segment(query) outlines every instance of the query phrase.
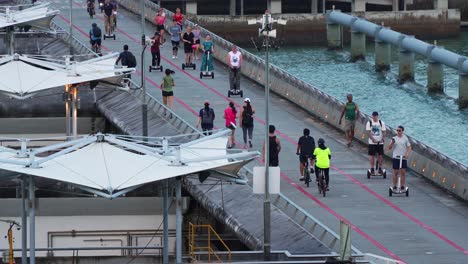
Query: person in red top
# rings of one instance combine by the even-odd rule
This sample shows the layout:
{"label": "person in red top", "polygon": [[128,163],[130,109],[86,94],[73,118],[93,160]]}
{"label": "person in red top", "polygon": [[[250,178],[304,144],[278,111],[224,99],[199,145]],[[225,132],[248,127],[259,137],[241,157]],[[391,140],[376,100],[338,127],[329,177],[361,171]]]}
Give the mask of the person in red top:
{"label": "person in red top", "polygon": [[177,25],[179,25],[182,31],[183,27],[183,24],[184,16],[181,12],[181,9],[180,8],[176,8],[176,11],[174,15],[173,14],[173,18],[177,23]]}
{"label": "person in red top", "polygon": [[160,47],[161,43],[160,34],[157,30],[154,35],[151,39],[152,39],[153,43],[151,47],[152,61],[152,65],[153,67],[158,66],[160,66],[160,62],[161,58],[160,53]]}
{"label": "person in red top", "polygon": [[233,102],[229,102],[229,103],[228,107],[224,110],[224,114],[223,116],[225,120],[225,127],[231,129],[231,136],[229,137],[228,144],[228,148],[233,148],[235,145],[235,131],[236,127],[237,111]]}
{"label": "person in red top", "polygon": [[[164,38],[165,26],[165,14],[163,9],[161,8],[160,8],[154,20],[154,21],[156,25],[156,30],[160,33],[161,43],[163,43],[165,42]],[[161,45],[162,47],[162,44]]]}

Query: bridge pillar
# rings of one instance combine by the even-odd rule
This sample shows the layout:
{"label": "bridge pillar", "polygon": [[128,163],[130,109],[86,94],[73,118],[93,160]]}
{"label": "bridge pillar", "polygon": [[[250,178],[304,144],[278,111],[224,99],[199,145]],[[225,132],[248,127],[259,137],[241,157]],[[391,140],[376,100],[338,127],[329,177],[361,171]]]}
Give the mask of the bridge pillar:
{"label": "bridge pillar", "polygon": [[410,51],[402,49],[400,49],[399,54],[399,70],[398,81],[399,83],[403,83],[409,81],[414,81],[414,53]]}
{"label": "bridge pillar", "polygon": [[282,12],[282,0],[270,0],[271,2],[270,13],[273,14],[281,14]]}
{"label": "bridge pillar", "polygon": [[460,73],[459,78],[459,98],[458,100],[459,108],[467,108],[468,106],[468,74],[464,73]]}
{"label": "bridge pillar", "polygon": [[364,60],[366,51],[366,35],[360,32],[356,31],[353,30],[351,34],[351,61],[354,62],[360,60]]}
{"label": "bridge pillar", "polygon": [[443,93],[444,87],[444,80],[443,65],[437,62],[431,60],[428,62],[427,73],[427,84],[428,92],[431,93]]}
{"label": "bridge pillar", "polygon": [[311,0],[311,13],[313,14],[317,14],[318,12],[318,0]]}
{"label": "bridge pillar", "polygon": [[366,10],[366,0],[352,0],[352,12],[365,12]]}
{"label": "bridge pillar", "polygon": [[342,32],[342,27],[340,24],[336,24],[331,22],[327,22],[327,37],[328,49],[334,50],[343,48],[342,47],[342,35],[341,30]]}
{"label": "bridge pillar", "polygon": [[434,9],[448,9],[448,0],[434,0]]}
{"label": "bridge pillar", "polygon": [[229,13],[231,16],[235,16],[236,14],[236,0],[230,0],[230,7],[229,11],[230,9]]}
{"label": "bridge pillar", "polygon": [[186,14],[190,14],[197,15],[197,1],[187,1],[186,4]]}
{"label": "bridge pillar", "polygon": [[375,70],[378,72],[386,71],[390,70],[391,60],[391,46],[390,44],[377,39],[375,41]]}

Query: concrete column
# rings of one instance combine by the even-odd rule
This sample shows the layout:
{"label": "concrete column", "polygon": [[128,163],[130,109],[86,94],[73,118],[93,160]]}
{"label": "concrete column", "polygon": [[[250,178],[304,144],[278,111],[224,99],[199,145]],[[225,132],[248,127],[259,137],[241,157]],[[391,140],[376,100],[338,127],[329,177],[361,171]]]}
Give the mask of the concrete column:
{"label": "concrete column", "polygon": [[434,9],[448,9],[448,0],[434,0]]}
{"label": "concrete column", "polygon": [[365,12],[366,10],[366,0],[353,0],[352,3],[352,12]]}
{"label": "concrete column", "polygon": [[271,0],[271,6],[270,13],[273,14],[281,14],[282,12],[282,1],[280,0]]}
{"label": "concrete column", "polygon": [[178,264],[182,264],[182,199],[181,192],[182,186],[180,177],[179,176],[176,180],[176,263]]}
{"label": "concrete column", "polygon": [[351,61],[354,62],[360,60],[364,60],[366,51],[366,38],[365,34],[353,30],[351,34]]}
{"label": "concrete column", "polygon": [[399,0],[393,0],[392,11],[399,11]]}
{"label": "concrete column", "polygon": [[35,264],[36,262],[35,256],[36,258],[35,249],[36,249],[35,244],[35,231],[36,233],[35,226],[36,205],[35,202],[36,198],[35,197],[35,180],[33,176],[29,176],[29,220],[30,230],[29,235],[30,241],[30,248],[29,252],[30,258],[30,264]]}
{"label": "concrete column", "polygon": [[169,248],[169,239],[168,232],[169,234],[168,225],[169,212],[168,207],[168,181],[167,179],[163,181],[163,248],[163,264],[169,264],[169,256],[168,252]]}
{"label": "concrete column", "polygon": [[186,14],[190,14],[197,15],[197,1],[187,1],[186,4]]}
{"label": "concrete column", "polygon": [[376,39],[375,42],[375,68],[377,72],[387,71],[390,70],[391,60],[391,45],[388,43]]}
{"label": "concrete column", "polygon": [[231,16],[235,16],[236,14],[236,0],[230,0],[230,14]]}
{"label": "concrete column", "polygon": [[311,0],[311,13],[313,14],[317,14],[318,12],[318,1],[316,0]]}
{"label": "concrete column", "polygon": [[459,108],[467,108],[468,106],[468,74],[466,74],[460,73],[459,78],[459,98],[458,100],[459,104]]}
{"label": "concrete column", "polygon": [[399,54],[399,72],[398,79],[399,83],[403,83],[409,81],[414,81],[414,53],[406,50],[400,49]]}
{"label": "concrete column", "polygon": [[334,50],[343,48],[342,47],[342,29],[341,25],[329,22],[327,22],[327,37],[328,49]]}
{"label": "concrete column", "polygon": [[427,72],[427,84],[428,92],[431,93],[443,93],[444,89],[444,80],[443,65],[437,62],[433,61],[429,61],[428,63]]}
{"label": "concrete column", "polygon": [[26,176],[22,176],[21,181],[21,196],[22,200],[21,213],[22,218],[21,222],[22,240],[22,253],[21,264],[27,264],[27,211],[27,207],[26,203],[30,200],[27,200],[26,184],[27,184],[26,180]]}
{"label": "concrete column", "polygon": [[240,15],[243,16],[244,14],[244,0],[240,0]]}

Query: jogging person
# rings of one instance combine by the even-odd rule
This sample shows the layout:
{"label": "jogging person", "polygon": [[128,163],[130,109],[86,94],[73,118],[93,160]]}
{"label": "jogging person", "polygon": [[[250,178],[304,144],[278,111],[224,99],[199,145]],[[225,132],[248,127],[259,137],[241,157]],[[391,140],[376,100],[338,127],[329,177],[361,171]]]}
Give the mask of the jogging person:
{"label": "jogging person", "polygon": [[151,47],[152,61],[152,65],[153,67],[158,66],[160,66],[161,57],[160,52],[160,47],[161,41],[160,36],[158,31],[156,31],[154,35],[151,39],[153,40],[153,43]]}
{"label": "jogging person", "polygon": [[193,29],[192,32],[194,35],[193,53],[194,53],[195,60],[199,60],[200,59],[199,56],[198,51],[200,47],[200,43],[201,32],[199,28],[198,24],[195,24]]}
{"label": "jogging person", "polygon": [[301,174],[300,180],[303,181],[304,179],[304,164],[307,160],[310,167],[310,172],[314,174],[314,158],[313,154],[315,149],[315,142],[314,138],[310,135],[310,130],[306,128],[303,131],[303,136],[300,137],[298,141],[296,153],[299,157],[300,165],[299,164],[300,172],[300,176]]}
{"label": "jogging person", "polygon": [[[163,9],[161,8],[160,8],[154,20],[154,21],[156,25],[156,30],[160,33],[161,39],[161,43],[164,43],[165,41],[164,37],[165,27],[165,14]],[[162,44],[161,45],[162,47]]]}
{"label": "jogging person", "polygon": [[197,129],[201,123],[202,132],[203,131],[205,135],[211,135],[214,127],[214,124],[215,114],[213,109],[209,107],[210,105],[209,101],[205,99],[204,104],[204,108],[200,109],[199,114],[198,121],[196,125]]}
{"label": "jogging person", "polygon": [[356,119],[359,113],[359,109],[357,104],[353,102],[353,98],[352,94],[348,94],[347,97],[347,101],[343,106],[339,122],[339,125],[341,125],[343,116],[345,116],[345,124],[346,144],[349,148],[351,146],[354,135]]}
{"label": "jogging person", "polygon": [[173,25],[169,27],[169,33],[171,36],[172,50],[173,52],[172,59],[176,59],[178,54],[179,45],[181,38],[181,28],[177,25],[177,21],[175,20],[173,20]]}
{"label": "jogging person", "polygon": [[194,45],[194,35],[192,32],[192,28],[189,26],[187,26],[186,31],[182,36],[182,41],[184,42],[185,62],[186,65],[190,65],[192,64],[193,54],[193,49],[192,45]]}
{"label": "jogging person", "polygon": [[[276,137],[275,132],[276,129],[274,125],[269,125],[269,166],[272,167],[278,167],[279,165],[279,154],[281,150],[281,143],[278,137]],[[265,154],[266,156],[265,149],[265,141],[262,148],[262,161],[265,162]]]}
{"label": "jogging person", "polygon": [[111,35],[111,28],[113,28],[114,23],[113,19],[114,15],[113,10],[114,12],[114,7],[112,3],[110,3],[110,0],[106,0],[103,6],[104,21],[105,25],[105,32],[107,36]]}
{"label": "jogging person", "polygon": [[87,10],[90,17],[92,19],[95,14],[95,0],[87,0]]}
{"label": "jogging person", "polygon": [[241,52],[237,50],[237,46],[233,45],[232,47],[232,51],[229,52],[227,60],[229,68],[230,68],[229,77],[230,89],[232,90],[236,89],[240,90],[240,69],[243,61]]}
{"label": "jogging person", "polygon": [[374,169],[375,165],[375,155],[378,154],[378,173],[383,175],[382,164],[382,157],[384,153],[384,148],[383,148],[385,132],[386,130],[385,123],[379,119],[379,113],[374,111],[372,114],[372,119],[366,122],[366,131],[368,131],[368,142],[369,146],[368,149],[368,153],[370,161],[371,174],[376,174]]}
{"label": "jogging person", "polygon": [[92,27],[89,32],[90,43],[92,47],[92,50],[101,55],[102,32],[101,29],[100,29],[95,22],[94,24],[93,22]]}
{"label": "jogging person", "polygon": [[180,8],[176,8],[176,12],[174,13],[173,18],[177,23],[177,24],[180,28],[182,31],[183,27],[184,20],[184,16],[181,12],[181,9]]}
{"label": "jogging person", "polygon": [[229,102],[228,107],[224,110],[224,114],[223,117],[225,120],[225,126],[231,130],[231,134],[228,141],[228,148],[233,148],[235,145],[235,131],[236,127],[237,111],[233,102]]}
{"label": "jogging person", "polygon": [[315,149],[313,153],[313,155],[315,158],[315,165],[316,181],[318,182],[319,178],[321,175],[321,171],[325,172],[324,173],[326,184],[326,190],[329,191],[329,170],[330,166],[331,152],[329,148],[325,146],[325,141],[323,138],[319,138],[318,142],[317,140],[318,145]]}
{"label": "jogging person", "polygon": [[[175,72],[169,69],[166,69],[165,72],[165,76],[164,76],[161,84],[162,92],[163,102],[165,106],[169,105],[169,109],[172,110],[173,106],[173,99],[174,93],[173,88],[175,85],[174,79],[172,78],[171,74],[174,74]],[[166,110],[165,108],[163,112],[165,116],[166,114]],[[172,113],[171,113],[169,118],[173,118]]]}
{"label": "jogging person", "polygon": [[255,114],[255,110],[251,105],[251,101],[248,97],[244,101],[244,106],[243,106],[239,115],[240,117],[239,124],[243,131],[243,135],[244,145],[245,148],[251,148],[253,147],[252,142],[252,136],[254,127],[254,123],[253,116]]}
{"label": "jogging person", "polygon": [[[404,127],[400,125],[397,129],[397,135],[393,137],[391,142],[388,147],[388,150],[390,150],[395,146],[392,157],[393,172],[393,190],[396,191],[397,189],[396,184],[397,186],[397,182],[399,171],[401,176],[401,191],[405,190],[405,177],[407,165],[407,159],[411,150],[411,145],[407,136],[403,134],[404,132]],[[401,166],[400,163],[400,158],[401,160]]]}

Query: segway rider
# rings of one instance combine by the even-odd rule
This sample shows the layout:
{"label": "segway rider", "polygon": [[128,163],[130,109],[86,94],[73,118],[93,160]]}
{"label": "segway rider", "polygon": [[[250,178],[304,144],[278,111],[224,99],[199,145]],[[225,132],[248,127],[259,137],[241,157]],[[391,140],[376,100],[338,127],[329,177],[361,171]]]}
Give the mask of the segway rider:
{"label": "segway rider", "polygon": [[385,132],[386,130],[385,123],[379,119],[378,112],[373,111],[372,115],[372,119],[366,122],[366,131],[368,131],[368,153],[370,162],[371,174],[375,174],[374,165],[375,167],[375,155],[378,154],[378,173],[383,175],[382,164],[382,159],[384,152],[384,148],[383,148]]}
{"label": "segway rider", "polygon": [[310,135],[310,130],[306,128],[303,130],[303,134],[304,135],[299,138],[297,146],[296,155],[299,155],[300,166],[300,176],[301,174],[300,180],[303,181],[304,179],[304,164],[308,161],[310,168],[310,172],[314,174],[314,168],[313,170],[314,162],[314,158],[313,154],[315,149],[315,142],[314,138]]}
{"label": "segway rider", "polygon": [[180,28],[177,24],[177,20],[173,20],[173,24],[170,28],[169,26],[169,33],[171,36],[172,49],[173,53],[172,59],[176,59],[177,58],[179,45],[181,38],[181,32],[182,32]]}
{"label": "segway rider", "polygon": [[214,124],[215,114],[213,109],[209,107],[210,104],[208,100],[204,100],[204,108],[200,109],[199,114],[198,121],[196,125],[197,129],[201,123],[202,132],[203,131],[205,135],[211,135],[214,127]]}
{"label": "segway rider", "polygon": [[347,101],[343,106],[339,122],[340,126],[342,121],[343,116],[345,116],[345,130],[346,138],[347,142],[346,143],[348,147],[350,147],[353,139],[354,138],[354,134],[356,119],[359,113],[359,109],[357,104],[353,102],[353,98],[352,94],[348,94],[347,97]]}
{"label": "segway rider", "polygon": [[321,175],[321,171],[325,172],[324,173],[326,184],[326,190],[329,191],[329,170],[330,166],[331,152],[329,148],[325,146],[325,141],[323,138],[319,138],[318,142],[317,140],[318,145],[315,149],[313,153],[313,155],[315,158],[315,165],[316,181],[318,182],[319,178]]}
{"label": "segway rider", "polygon": [[94,24],[93,22],[92,27],[89,32],[90,43],[92,47],[92,50],[99,54],[101,53],[102,34],[102,32],[100,28],[99,28],[95,22]]}
{"label": "segway rider", "polygon": [[182,39],[184,43],[185,61],[186,66],[188,66],[192,64],[193,50],[192,45],[194,45],[194,35],[192,32],[192,28],[189,26],[188,26],[185,33],[183,34]]}
{"label": "segway rider", "polygon": [[[396,191],[397,189],[397,182],[399,171],[401,176],[401,191],[405,191],[405,177],[407,165],[407,159],[411,150],[411,145],[407,136],[403,134],[404,132],[404,127],[400,125],[397,129],[397,135],[393,137],[391,142],[388,147],[388,150],[390,150],[395,146],[392,157],[392,165],[394,173],[393,174],[393,190]],[[401,164],[399,163],[401,158]]]}
{"label": "segway rider", "polygon": [[[212,40],[211,42],[211,37],[208,33],[205,38],[205,42],[203,42],[201,49],[203,50],[204,54],[202,59],[201,72],[206,71],[210,72],[214,71],[212,54],[214,53],[214,46]],[[207,54],[210,53],[210,55]]]}
{"label": "segway rider", "polygon": [[153,43],[151,46],[152,61],[152,65],[153,67],[158,66],[160,66],[161,55],[160,54],[160,47],[161,41],[160,36],[160,34],[157,30],[154,35],[151,39],[152,39]]}
{"label": "segway rider", "polygon": [[228,58],[227,59],[230,70],[229,77],[230,89],[233,90],[240,90],[240,70],[242,63],[242,56],[241,52],[237,50],[237,46],[233,45],[232,48],[232,52],[231,50],[228,54]]}
{"label": "segway rider", "polygon": [[255,110],[251,105],[251,100],[247,97],[244,101],[244,106],[243,106],[239,115],[240,117],[239,123],[243,131],[244,148],[248,148],[247,147],[251,148],[253,147],[252,142],[252,137],[254,126],[254,122],[253,115],[255,114]]}
{"label": "segway rider", "polygon": [[105,31],[107,36],[111,35],[112,32],[111,29],[113,27],[114,23],[113,19],[114,15],[113,13],[114,7],[112,3],[110,3],[110,0],[106,0],[103,6],[104,19],[105,25]]}
{"label": "segway rider", "polygon": [[181,9],[180,8],[176,8],[176,12],[174,13],[173,18],[176,22],[177,24],[180,28],[182,31],[183,27],[184,16],[181,12]]}

